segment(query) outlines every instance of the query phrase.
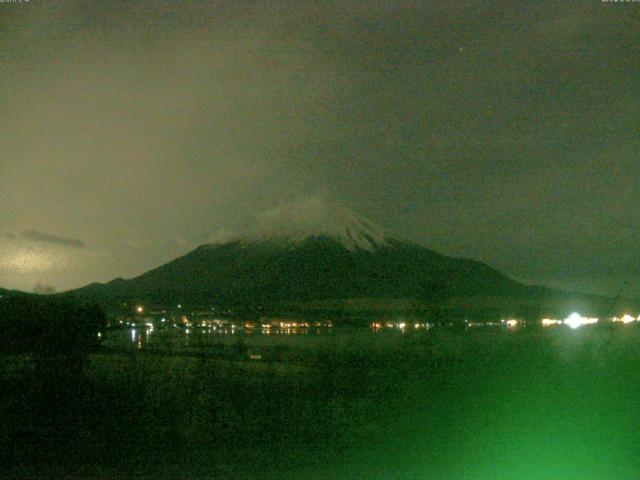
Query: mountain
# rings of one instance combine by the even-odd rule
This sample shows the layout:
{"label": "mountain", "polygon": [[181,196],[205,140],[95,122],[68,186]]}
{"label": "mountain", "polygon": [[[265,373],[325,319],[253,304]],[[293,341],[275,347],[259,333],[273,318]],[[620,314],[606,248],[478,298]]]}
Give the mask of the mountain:
{"label": "mountain", "polygon": [[349,305],[365,310],[369,309],[386,310],[408,305],[420,309],[436,307],[466,311],[488,311],[497,316],[528,308],[539,309],[541,299],[555,298],[551,289],[527,286],[511,279],[485,264],[473,260],[449,257],[411,242],[391,236],[378,226],[348,209],[316,202],[303,208],[288,206],[266,214],[254,229],[225,241],[203,245],[183,256],[132,279],[117,279],[105,284],[92,284],[69,293],[113,304],[140,302],[165,306],[174,306],[180,303],[192,306],[233,305],[272,309],[339,309]]}

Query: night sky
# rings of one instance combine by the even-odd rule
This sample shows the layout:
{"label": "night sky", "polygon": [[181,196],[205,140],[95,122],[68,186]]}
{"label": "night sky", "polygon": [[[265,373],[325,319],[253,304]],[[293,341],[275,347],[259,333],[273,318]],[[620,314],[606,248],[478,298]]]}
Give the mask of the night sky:
{"label": "night sky", "polygon": [[253,224],[278,205],[321,197],[353,209],[393,233],[443,253],[482,260],[518,280],[615,295],[628,280],[624,294],[640,296],[640,3],[613,4],[596,1],[441,1],[231,2],[149,1],[88,2],[33,0],[20,3],[0,3],[0,286],[31,291],[38,282],[60,290],[140,274],[217,237]]}

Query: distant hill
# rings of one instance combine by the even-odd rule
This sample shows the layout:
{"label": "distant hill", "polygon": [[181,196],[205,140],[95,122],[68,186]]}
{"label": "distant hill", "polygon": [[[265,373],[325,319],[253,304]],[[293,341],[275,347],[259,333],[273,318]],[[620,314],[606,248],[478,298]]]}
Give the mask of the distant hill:
{"label": "distant hill", "polygon": [[30,293],[16,290],[11,290],[0,288],[0,298],[21,297],[31,297],[36,295]]}

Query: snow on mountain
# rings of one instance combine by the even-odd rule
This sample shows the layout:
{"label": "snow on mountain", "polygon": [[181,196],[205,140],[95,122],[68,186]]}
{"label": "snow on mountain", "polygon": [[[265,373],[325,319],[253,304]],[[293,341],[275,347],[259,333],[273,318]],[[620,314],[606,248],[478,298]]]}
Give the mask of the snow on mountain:
{"label": "snow on mountain", "polygon": [[387,235],[381,227],[345,207],[336,205],[320,197],[314,196],[301,201],[288,203],[268,211],[261,215],[255,228],[250,230],[246,234],[236,236],[233,240],[245,245],[268,242],[284,245],[295,245],[315,237],[327,237],[339,242],[343,246],[350,251],[362,250],[373,251],[379,248],[390,247],[391,237]]}

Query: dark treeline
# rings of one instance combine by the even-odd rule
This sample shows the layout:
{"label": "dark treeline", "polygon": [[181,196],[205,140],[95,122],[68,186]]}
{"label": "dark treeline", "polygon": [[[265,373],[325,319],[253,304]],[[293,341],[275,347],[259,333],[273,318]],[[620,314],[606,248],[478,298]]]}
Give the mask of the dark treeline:
{"label": "dark treeline", "polygon": [[61,455],[69,445],[68,439],[78,434],[78,421],[84,417],[80,414],[100,403],[98,398],[87,396],[87,382],[85,372],[90,353],[97,351],[106,326],[106,313],[99,305],[34,295],[21,295],[0,299],[0,405],[0,447],[4,453],[0,461],[0,467],[18,463],[29,464],[37,455],[26,462],[20,460],[20,455],[25,452],[49,451],[53,457]]}
{"label": "dark treeline", "polygon": [[95,304],[37,296],[25,296],[8,298],[0,300],[0,350],[6,353],[27,353],[47,355],[87,353],[96,349],[99,343],[99,333],[104,332],[106,325],[106,314],[103,308]]}

